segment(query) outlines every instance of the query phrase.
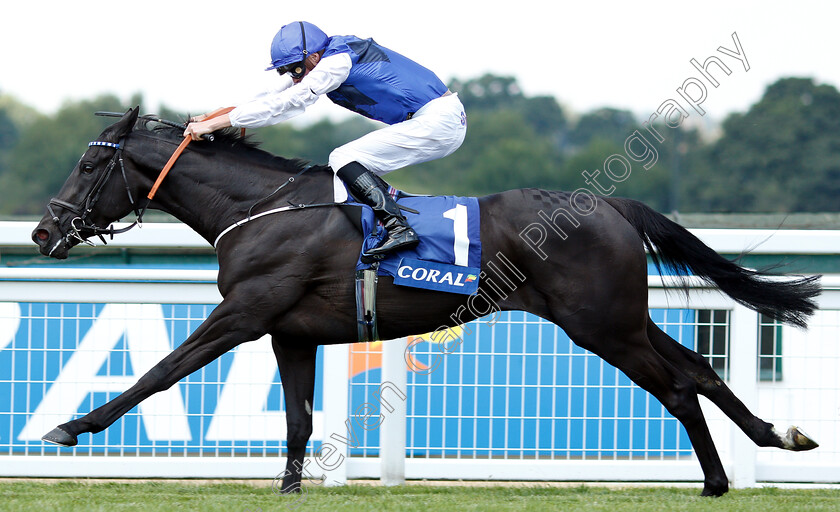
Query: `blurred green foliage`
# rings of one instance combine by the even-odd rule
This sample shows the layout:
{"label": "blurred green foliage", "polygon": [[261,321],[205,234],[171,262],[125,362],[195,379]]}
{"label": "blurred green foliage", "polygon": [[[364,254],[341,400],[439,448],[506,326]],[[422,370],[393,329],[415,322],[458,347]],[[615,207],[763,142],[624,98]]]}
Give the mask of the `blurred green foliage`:
{"label": "blurred green foliage", "polygon": [[[583,186],[596,191],[581,173],[600,171],[599,184],[612,195],[636,198],[661,211],[702,212],[840,212],[840,94],[833,86],[817,84],[810,78],[784,78],[769,86],[761,99],[746,112],[733,113],[717,128],[694,111],[678,129],[659,124],[645,127],[631,112],[605,106],[582,114],[565,111],[554,97],[524,95],[513,77],[487,75],[470,80],[449,83],[466,106],[469,129],[463,146],[449,157],[396,171],[386,177],[394,186],[415,193],[481,195],[522,187],[574,190]],[[92,116],[96,110],[121,111],[142,103],[142,97],[134,97],[126,104],[112,94],[66,104],[53,115],[42,114],[0,93],[0,215],[40,215],[48,198],[56,193],[86,147],[113,119]],[[303,126],[287,123],[252,131],[264,149],[276,154],[325,164],[332,149],[382,126],[358,116],[339,122],[321,120]],[[612,180],[603,173],[606,158],[619,154],[632,164],[632,171],[623,180]],[[656,160],[632,160],[624,144],[636,131],[644,137]],[[162,107],[158,115],[182,122],[188,115]]]}

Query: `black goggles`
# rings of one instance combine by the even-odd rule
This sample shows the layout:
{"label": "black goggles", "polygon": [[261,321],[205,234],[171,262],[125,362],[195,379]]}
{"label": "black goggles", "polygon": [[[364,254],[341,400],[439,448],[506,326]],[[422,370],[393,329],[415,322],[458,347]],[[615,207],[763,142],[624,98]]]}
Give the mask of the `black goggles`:
{"label": "black goggles", "polygon": [[289,73],[293,79],[299,79],[303,77],[306,73],[306,69],[305,65],[303,61],[291,64],[277,68],[276,69],[279,74],[282,75]]}

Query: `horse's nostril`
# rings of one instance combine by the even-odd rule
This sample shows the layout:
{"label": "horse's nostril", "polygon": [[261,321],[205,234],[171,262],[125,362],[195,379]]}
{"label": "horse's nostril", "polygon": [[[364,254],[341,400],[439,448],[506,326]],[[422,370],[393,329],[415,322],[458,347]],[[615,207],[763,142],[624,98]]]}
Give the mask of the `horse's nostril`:
{"label": "horse's nostril", "polygon": [[49,237],[50,235],[48,231],[44,229],[39,229],[34,232],[33,236],[36,240],[37,241],[46,241]]}

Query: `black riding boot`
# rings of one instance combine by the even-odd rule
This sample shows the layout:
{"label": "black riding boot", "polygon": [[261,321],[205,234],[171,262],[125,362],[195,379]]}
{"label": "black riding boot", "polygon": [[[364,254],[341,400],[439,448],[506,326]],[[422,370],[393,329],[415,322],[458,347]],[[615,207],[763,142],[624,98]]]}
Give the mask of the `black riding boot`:
{"label": "black riding boot", "polygon": [[386,238],[378,247],[368,250],[365,254],[371,256],[378,256],[395,250],[408,248],[416,245],[419,241],[417,234],[407,223],[396,202],[389,194],[387,184],[355,161],[339,169],[337,175],[348,185],[350,192],[355,199],[373,208],[375,216],[384,223],[387,234]]}

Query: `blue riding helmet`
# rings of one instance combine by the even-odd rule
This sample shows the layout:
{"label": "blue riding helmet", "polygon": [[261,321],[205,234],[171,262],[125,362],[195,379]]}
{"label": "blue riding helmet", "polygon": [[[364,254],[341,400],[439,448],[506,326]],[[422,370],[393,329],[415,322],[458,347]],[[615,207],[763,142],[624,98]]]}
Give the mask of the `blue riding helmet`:
{"label": "blue riding helmet", "polygon": [[271,45],[271,53],[272,64],[265,70],[267,71],[303,61],[309,54],[318,52],[326,48],[329,38],[323,31],[316,26],[308,22],[293,22],[282,27],[275,36]]}

